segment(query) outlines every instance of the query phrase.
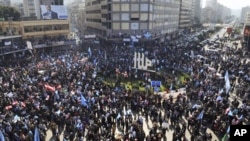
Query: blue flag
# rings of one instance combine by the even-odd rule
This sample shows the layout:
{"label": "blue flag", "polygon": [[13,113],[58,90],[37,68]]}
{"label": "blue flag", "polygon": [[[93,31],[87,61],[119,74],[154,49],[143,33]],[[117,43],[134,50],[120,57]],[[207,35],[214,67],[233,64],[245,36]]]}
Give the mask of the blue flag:
{"label": "blue flag", "polygon": [[38,128],[36,126],[34,136],[34,141],[40,141],[40,137]]}
{"label": "blue flag", "polygon": [[92,52],[90,46],[88,49],[88,53],[90,57],[92,56]]}
{"label": "blue flag", "polygon": [[202,120],[203,118],[203,116],[205,111],[203,109],[197,118],[198,120]]}
{"label": "blue flag", "polygon": [[0,131],[0,139],[1,141],[5,141],[4,135],[3,134],[1,130]]}
{"label": "blue flag", "polygon": [[87,101],[83,95],[81,95],[81,105],[84,106],[88,107]]}

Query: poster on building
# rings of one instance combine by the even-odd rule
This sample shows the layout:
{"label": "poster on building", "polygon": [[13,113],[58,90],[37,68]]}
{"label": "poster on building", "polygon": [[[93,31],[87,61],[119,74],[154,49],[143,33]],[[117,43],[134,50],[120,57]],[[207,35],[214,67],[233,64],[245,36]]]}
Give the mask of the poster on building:
{"label": "poster on building", "polygon": [[61,5],[41,5],[40,9],[41,8],[42,19],[46,20],[55,19],[67,19],[68,17],[67,10],[65,6]]}

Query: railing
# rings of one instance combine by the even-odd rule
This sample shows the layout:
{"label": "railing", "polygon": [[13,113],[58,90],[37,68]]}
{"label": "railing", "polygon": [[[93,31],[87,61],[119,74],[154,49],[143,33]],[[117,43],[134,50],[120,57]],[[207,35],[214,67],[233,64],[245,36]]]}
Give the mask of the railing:
{"label": "railing", "polygon": [[[41,44],[33,45],[33,49],[38,49],[50,47],[56,47],[61,46],[72,45],[76,45],[76,41],[74,40],[70,41],[66,41],[52,42],[48,42],[44,44]],[[6,46],[4,47],[0,47],[0,56],[7,55],[7,54],[11,54],[24,51],[29,50],[26,48],[17,48],[10,46]]]}

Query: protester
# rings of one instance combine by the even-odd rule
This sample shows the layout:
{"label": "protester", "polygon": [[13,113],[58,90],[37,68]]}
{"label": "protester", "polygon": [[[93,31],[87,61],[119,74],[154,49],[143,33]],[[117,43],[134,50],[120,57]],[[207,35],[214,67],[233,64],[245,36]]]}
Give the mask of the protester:
{"label": "protester", "polygon": [[[210,52],[200,49],[194,48],[194,54],[208,58],[204,60],[193,58],[188,55],[192,46],[196,46],[197,44],[184,46],[183,44],[179,45],[179,40],[186,40],[183,36],[178,40],[174,40],[167,45],[159,45],[155,44],[154,48],[146,47],[142,49],[128,48],[124,46],[111,45],[111,47],[106,47],[92,46],[87,48],[86,53],[71,51],[62,54],[50,53],[38,53],[37,60],[21,60],[17,62],[10,60],[1,67],[1,85],[0,89],[2,94],[0,99],[1,117],[1,131],[6,140],[17,141],[21,140],[26,141],[30,141],[45,140],[47,131],[51,129],[53,138],[58,139],[59,135],[64,134],[64,141],[70,141],[75,140],[83,141],[83,139],[96,141],[107,140],[139,140],[158,141],[162,139],[167,140],[166,135],[170,129],[173,131],[173,141],[182,140],[187,140],[185,132],[191,132],[191,141],[198,138],[205,141],[211,139],[211,135],[206,132],[206,128],[211,128],[214,132],[222,135],[226,133],[230,124],[242,124],[244,119],[247,114],[247,101],[243,101],[243,106],[239,107],[237,98],[231,104],[228,98],[232,89],[224,84],[229,82],[230,86],[234,85],[238,81],[247,81],[249,73],[247,69],[250,65],[246,63],[233,63],[239,59],[242,49],[233,50],[229,48],[224,52]],[[140,74],[138,70],[132,68],[134,51],[143,51],[148,53],[148,58],[157,58],[159,62],[156,66],[156,70],[164,69],[166,77],[162,80],[163,84],[167,83],[170,78],[174,88],[179,84],[175,74],[179,71],[186,72],[192,77],[183,84],[186,88],[186,93],[180,93],[176,99],[172,97],[162,97],[151,92],[131,91],[121,86],[119,82],[123,79],[131,80],[136,79],[147,80],[153,78],[154,76],[145,72]],[[118,78],[115,86],[107,85],[101,80],[110,78]],[[150,120],[153,126],[147,135],[142,126],[149,123]],[[186,126],[183,118],[187,118],[188,122]],[[243,70],[243,74],[236,73]],[[145,81],[145,85],[150,82]],[[208,126],[212,124],[212,128]]]}

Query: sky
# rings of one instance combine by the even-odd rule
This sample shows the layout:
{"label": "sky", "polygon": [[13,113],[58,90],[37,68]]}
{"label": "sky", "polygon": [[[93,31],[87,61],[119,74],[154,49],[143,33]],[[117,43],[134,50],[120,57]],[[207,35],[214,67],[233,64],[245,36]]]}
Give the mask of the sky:
{"label": "sky", "polygon": [[[217,0],[218,2],[219,3],[231,9],[241,9],[241,8],[246,6],[250,6],[250,0]],[[66,5],[72,2],[74,0],[64,0],[65,5]],[[10,0],[13,2],[21,2],[24,0]],[[206,0],[203,0],[203,8],[205,5]]]}
{"label": "sky", "polygon": [[[217,0],[217,2],[231,9],[241,9],[241,8],[246,6],[250,6],[250,0]],[[203,8],[205,5],[206,0],[203,0]]]}

